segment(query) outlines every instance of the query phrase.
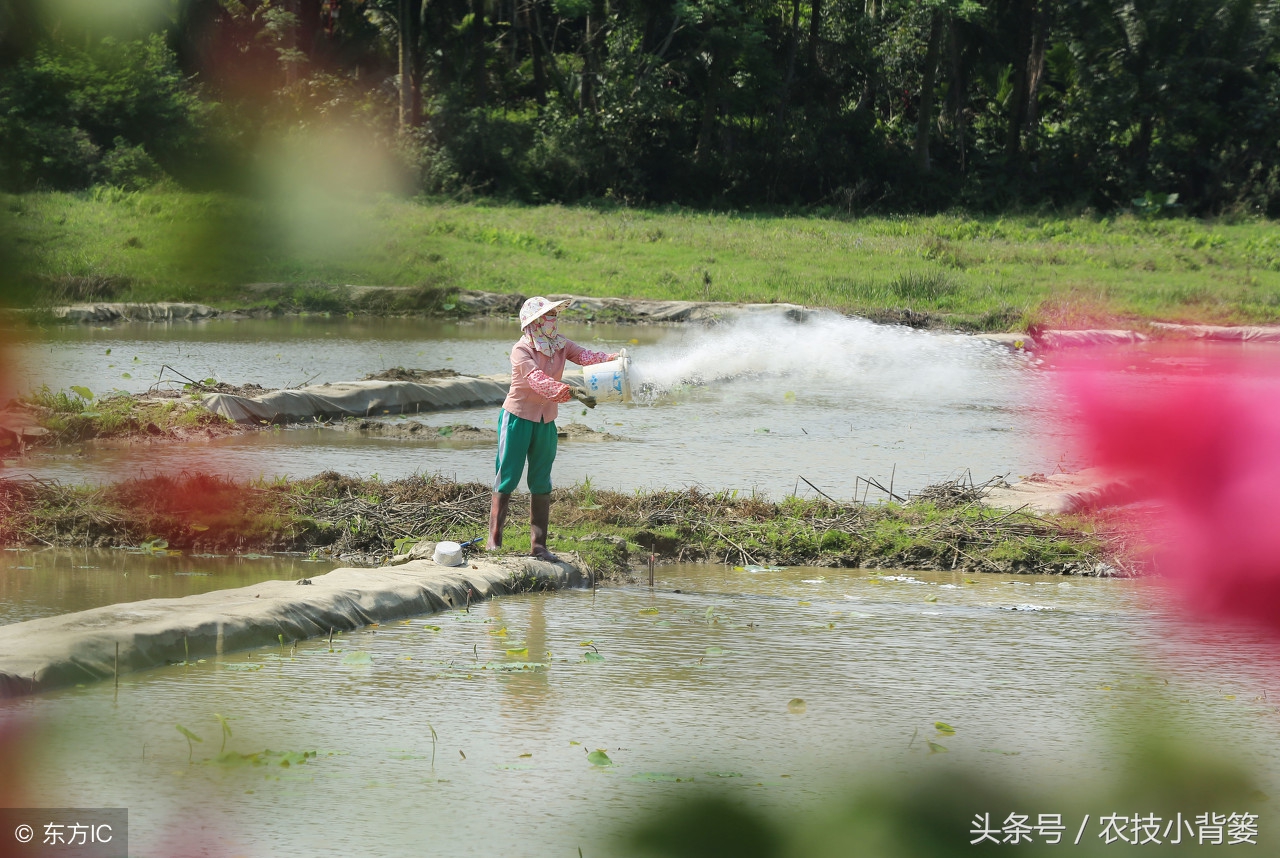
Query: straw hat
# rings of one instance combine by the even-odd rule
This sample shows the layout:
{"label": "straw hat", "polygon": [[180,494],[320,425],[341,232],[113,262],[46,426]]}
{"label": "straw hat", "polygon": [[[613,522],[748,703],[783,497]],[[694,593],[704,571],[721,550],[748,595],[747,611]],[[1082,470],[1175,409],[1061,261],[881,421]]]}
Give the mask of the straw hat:
{"label": "straw hat", "polygon": [[535,296],[526,300],[522,306],[519,315],[521,329],[523,330],[549,312],[556,311],[567,307],[571,304],[571,300],[552,301],[542,296]]}

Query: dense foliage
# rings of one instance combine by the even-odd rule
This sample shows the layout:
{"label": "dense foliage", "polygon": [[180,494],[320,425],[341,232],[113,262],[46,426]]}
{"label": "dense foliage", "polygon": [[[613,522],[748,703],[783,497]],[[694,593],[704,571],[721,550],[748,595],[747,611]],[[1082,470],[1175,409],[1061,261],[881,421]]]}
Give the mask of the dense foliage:
{"label": "dense foliage", "polygon": [[357,127],[376,145],[397,150],[422,191],[449,194],[490,194],[532,201],[592,199],[726,206],[817,205],[845,211],[966,208],[992,210],[1033,205],[1280,214],[1280,21],[1275,0],[672,0],[181,0],[134,33],[104,38],[102,25],[78,29],[38,0],[0,0],[0,178],[11,189],[145,183],[164,173],[188,183],[212,180],[208,167],[236,148],[247,159],[264,131],[305,130],[330,122]]}
{"label": "dense foliage", "polygon": [[31,56],[0,75],[0,144],[3,148],[3,181],[11,187],[25,188],[41,186],[65,190],[99,181],[128,187],[153,181],[165,167],[177,171],[184,150],[200,141],[201,104],[180,75],[162,38],[154,35],[144,40],[119,42],[108,37],[88,50],[55,43],[41,45]]}

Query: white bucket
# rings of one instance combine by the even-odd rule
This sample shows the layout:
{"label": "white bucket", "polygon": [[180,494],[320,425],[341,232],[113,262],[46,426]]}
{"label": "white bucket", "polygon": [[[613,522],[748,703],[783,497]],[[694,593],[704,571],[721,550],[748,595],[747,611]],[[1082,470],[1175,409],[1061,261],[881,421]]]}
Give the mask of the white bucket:
{"label": "white bucket", "polygon": [[438,542],[433,554],[433,561],[440,565],[449,567],[462,565],[464,561],[463,550],[460,544],[450,541]]}
{"label": "white bucket", "polygon": [[621,349],[616,360],[581,368],[586,391],[596,398],[598,402],[613,401],[630,402],[632,398],[629,376],[630,359],[625,349]]}

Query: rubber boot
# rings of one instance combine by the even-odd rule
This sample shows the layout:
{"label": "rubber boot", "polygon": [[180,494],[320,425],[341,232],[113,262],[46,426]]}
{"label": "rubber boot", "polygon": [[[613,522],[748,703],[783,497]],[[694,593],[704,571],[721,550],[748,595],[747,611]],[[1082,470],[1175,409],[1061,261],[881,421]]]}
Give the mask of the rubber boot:
{"label": "rubber boot", "polygon": [[486,544],[487,550],[492,551],[501,549],[503,529],[508,514],[511,496],[510,494],[502,494],[496,492],[492,494],[491,503],[490,528],[488,540]]}
{"label": "rubber boot", "polygon": [[558,558],[548,550],[546,543],[549,525],[551,498],[550,494],[533,494],[531,498],[530,528],[531,532],[531,546],[530,555],[542,560],[552,562],[558,562]]}

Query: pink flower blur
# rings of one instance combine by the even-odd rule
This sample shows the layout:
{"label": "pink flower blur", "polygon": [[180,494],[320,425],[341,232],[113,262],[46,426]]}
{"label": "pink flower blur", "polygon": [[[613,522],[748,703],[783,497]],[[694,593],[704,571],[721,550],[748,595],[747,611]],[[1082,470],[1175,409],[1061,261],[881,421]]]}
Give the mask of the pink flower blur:
{"label": "pink flower blur", "polygon": [[1062,384],[1076,410],[1085,456],[1106,472],[1132,479],[1154,503],[1154,512],[1139,522],[1153,548],[1154,569],[1169,578],[1195,613],[1256,622],[1280,636],[1280,378],[1273,361],[1247,361],[1237,354],[1230,359],[1185,347],[1180,351],[1161,351],[1135,361],[1133,355],[1090,365],[1077,361],[1061,374]]}

